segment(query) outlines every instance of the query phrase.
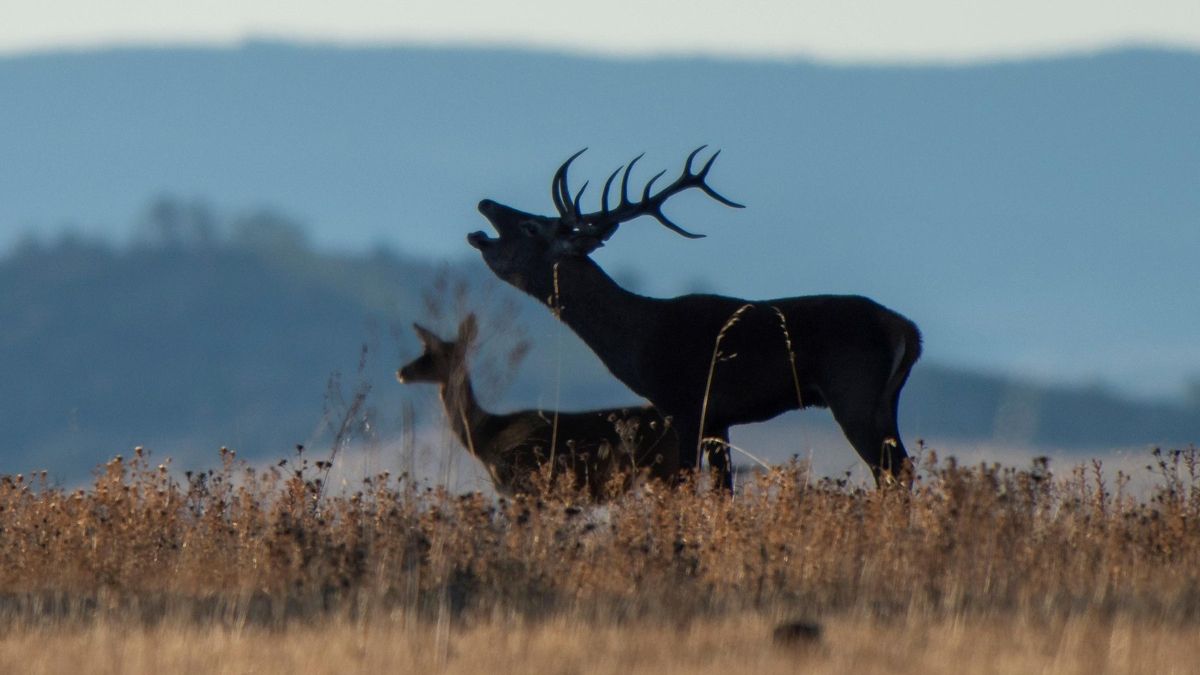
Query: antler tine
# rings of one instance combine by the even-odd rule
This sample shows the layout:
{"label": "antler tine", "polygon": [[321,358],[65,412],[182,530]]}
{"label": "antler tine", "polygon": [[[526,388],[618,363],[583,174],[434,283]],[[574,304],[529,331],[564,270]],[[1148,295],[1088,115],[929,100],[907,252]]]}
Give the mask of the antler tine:
{"label": "antler tine", "polygon": [[[575,196],[573,203],[573,211],[576,222],[582,221],[583,215],[580,210],[581,198],[589,184],[586,180],[585,182]],[[565,187],[565,176],[564,179],[564,189]]]}
{"label": "antler tine", "polygon": [[637,156],[626,166],[621,187],[621,201],[617,208],[619,210],[632,204],[628,201],[627,190],[628,181],[632,170],[635,164],[646,154],[643,152]]}
{"label": "antler tine", "polygon": [[552,182],[552,188],[551,195],[556,210],[559,214],[561,218],[566,215],[565,206],[562,201],[558,183],[557,175]]}
{"label": "antler tine", "polygon": [[606,181],[603,188],[601,200],[601,204],[602,212],[606,212],[609,210],[608,205],[608,197],[610,188],[612,183],[623,167],[619,167],[611,173]]}
{"label": "antler tine", "polygon": [[567,180],[567,173],[572,162],[587,150],[586,146],[572,155],[561,165],[554,175],[552,183],[552,198],[559,215],[564,218],[568,217],[577,211],[576,205],[572,202]]}
{"label": "antler tine", "polygon": [[664,175],[666,172],[665,170],[660,172],[651,178],[644,187],[641,203],[646,204],[652,204],[652,199],[650,194],[652,186],[657,179]]}
{"label": "antler tine", "polygon": [[[709,159],[701,169],[700,171],[693,175],[700,180],[697,186],[709,196],[721,203],[734,208],[746,208],[743,204],[738,203],[728,199],[718,193],[706,183],[706,178],[708,173],[719,154],[721,150],[717,150]],[[706,146],[702,146],[694,152],[698,152]],[[689,156],[689,169],[690,167],[690,158]]]}
{"label": "antler tine", "polygon": [[557,173],[552,181],[552,199],[556,210],[559,214],[560,217],[566,217],[568,212],[563,200],[560,185],[560,177]]}
{"label": "antler tine", "polygon": [[[685,175],[693,175],[691,169],[692,163],[695,157],[708,146],[705,144],[698,147],[691,152],[686,159],[684,171]],[[720,151],[718,150],[709,161],[709,166]],[[702,173],[707,170],[707,165],[702,171]]]}
{"label": "antler tine", "polygon": [[693,233],[685,230],[668,219],[659,208],[649,214],[669,229],[689,239],[697,239],[707,237],[703,234]]}

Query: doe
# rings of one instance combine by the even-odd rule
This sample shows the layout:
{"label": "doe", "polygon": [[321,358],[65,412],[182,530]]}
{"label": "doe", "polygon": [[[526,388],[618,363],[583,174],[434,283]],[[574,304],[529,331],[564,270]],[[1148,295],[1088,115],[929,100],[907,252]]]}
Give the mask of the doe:
{"label": "doe", "polygon": [[504,414],[490,414],[477,402],[467,367],[467,357],[477,332],[476,317],[471,313],[459,326],[457,338],[448,342],[417,323],[412,325],[423,346],[423,354],[396,372],[400,383],[439,383],[442,405],[452,431],[467,450],[485,466],[498,492],[506,495],[535,493],[539,473],[549,465],[552,477],[561,473],[571,476],[574,487],[598,502],[632,487],[641,473],[666,482],[673,479],[679,470],[679,440],[668,419],[652,407],[617,408],[578,412],[527,410]]}

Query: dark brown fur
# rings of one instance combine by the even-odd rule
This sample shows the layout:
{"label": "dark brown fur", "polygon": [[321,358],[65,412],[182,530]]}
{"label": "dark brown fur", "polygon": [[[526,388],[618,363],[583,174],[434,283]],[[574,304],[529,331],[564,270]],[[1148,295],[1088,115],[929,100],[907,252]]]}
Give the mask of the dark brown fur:
{"label": "dark brown fur", "polygon": [[[787,410],[812,406],[828,407],[855,449],[881,483],[904,472],[908,459],[896,422],[899,393],[922,350],[919,328],[907,318],[865,297],[822,295],[752,301],[717,295],[689,295],[664,299],[645,297],[622,288],[586,255],[616,228],[588,230],[587,216],[572,217],[568,209],[557,218],[531,214],[485,199],[478,207],[499,235],[496,239],[478,231],[467,237],[498,277],[546,304],[585,341],[616,377],[672,418],[681,439],[681,467],[696,468],[703,439],[716,438],[727,444],[719,451],[709,451],[710,463],[725,486],[730,487],[727,446],[729,426],[767,420]],[[565,164],[555,179],[566,195]],[[689,163],[682,180],[698,185]],[[719,334],[721,358],[712,366]],[[735,323],[730,320],[745,306]]]}

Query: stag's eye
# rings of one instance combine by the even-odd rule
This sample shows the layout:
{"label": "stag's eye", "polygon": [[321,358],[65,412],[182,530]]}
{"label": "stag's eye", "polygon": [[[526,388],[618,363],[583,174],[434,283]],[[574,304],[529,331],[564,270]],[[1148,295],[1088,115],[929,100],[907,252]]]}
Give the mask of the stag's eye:
{"label": "stag's eye", "polygon": [[534,222],[530,221],[522,221],[518,224],[523,235],[529,237],[533,237],[537,236],[540,230]]}

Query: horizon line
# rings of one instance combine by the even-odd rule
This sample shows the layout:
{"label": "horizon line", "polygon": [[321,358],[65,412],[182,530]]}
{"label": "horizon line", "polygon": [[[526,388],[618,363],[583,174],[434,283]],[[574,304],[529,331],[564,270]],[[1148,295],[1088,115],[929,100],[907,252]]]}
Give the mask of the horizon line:
{"label": "horizon line", "polygon": [[875,56],[847,57],[800,50],[716,50],[699,48],[609,49],[561,44],[549,41],[488,40],[444,38],[344,39],[253,33],[229,39],[205,38],[166,38],[161,40],[144,38],[87,41],[30,47],[0,47],[0,60],[17,60],[50,56],[131,51],[169,51],[174,50],[233,51],[266,46],[347,50],[403,50],[505,52],[627,62],[646,61],[705,60],[735,63],[806,63],[842,67],[894,67],[901,68],[940,67],[945,68],[1000,65],[1028,62],[1091,57],[1117,52],[1147,51],[1200,55],[1200,45],[1168,40],[1120,39],[1082,45],[1066,45],[1055,48],[1019,50],[998,50],[983,54],[931,56],[904,55],[891,58]]}

